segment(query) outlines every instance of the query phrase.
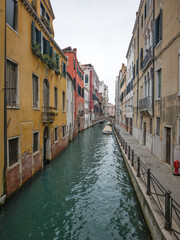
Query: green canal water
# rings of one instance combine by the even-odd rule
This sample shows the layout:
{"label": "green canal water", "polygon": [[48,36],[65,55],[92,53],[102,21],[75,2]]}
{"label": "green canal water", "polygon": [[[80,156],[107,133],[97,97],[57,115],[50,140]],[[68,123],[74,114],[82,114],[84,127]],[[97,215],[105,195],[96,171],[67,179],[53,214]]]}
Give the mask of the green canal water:
{"label": "green canal water", "polygon": [[103,124],[99,124],[94,127],[87,130],[79,134],[69,145],[67,149],[53,160],[50,164],[46,165],[45,169],[29,182],[0,208],[0,240],[99,240],[151,240],[133,189],[114,135],[102,135]]}

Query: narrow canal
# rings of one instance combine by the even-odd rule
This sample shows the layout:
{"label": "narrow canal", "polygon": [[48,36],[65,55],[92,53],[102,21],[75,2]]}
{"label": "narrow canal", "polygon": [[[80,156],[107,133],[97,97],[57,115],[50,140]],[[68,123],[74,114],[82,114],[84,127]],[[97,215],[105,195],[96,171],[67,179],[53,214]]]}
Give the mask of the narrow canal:
{"label": "narrow canal", "polygon": [[66,150],[53,160],[40,174],[35,177],[10,199],[0,209],[0,239],[3,240],[68,240],[109,240],[113,239],[120,240],[147,240],[151,239],[141,212],[118,146],[115,137],[102,134],[103,124],[99,124],[94,127],[87,130],[79,134]]}

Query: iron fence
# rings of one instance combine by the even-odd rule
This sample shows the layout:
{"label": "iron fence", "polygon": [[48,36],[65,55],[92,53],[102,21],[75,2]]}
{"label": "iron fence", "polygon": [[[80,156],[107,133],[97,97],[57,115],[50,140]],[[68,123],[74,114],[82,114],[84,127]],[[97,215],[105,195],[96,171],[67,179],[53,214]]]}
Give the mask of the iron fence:
{"label": "iron fence", "polygon": [[171,196],[171,192],[166,190],[161,184],[154,176],[151,172],[151,169],[146,166],[141,160],[140,158],[134,151],[131,147],[120,134],[120,130],[115,126],[114,125],[114,129],[119,140],[121,146],[127,156],[127,157],[131,164],[131,166],[135,168],[137,172],[137,177],[140,178],[146,187],[146,194],[152,197],[152,198],[164,219],[164,226],[166,230],[173,233],[176,238],[176,239],[180,240],[180,233],[179,229],[180,225],[180,206]]}

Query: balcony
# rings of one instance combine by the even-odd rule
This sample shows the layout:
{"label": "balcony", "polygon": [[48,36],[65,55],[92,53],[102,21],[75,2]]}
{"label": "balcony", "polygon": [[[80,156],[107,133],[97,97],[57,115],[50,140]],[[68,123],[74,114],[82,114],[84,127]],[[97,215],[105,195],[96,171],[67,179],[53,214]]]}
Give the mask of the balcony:
{"label": "balcony", "polygon": [[149,112],[151,115],[152,107],[152,98],[153,97],[150,96],[146,97],[142,99],[139,100],[139,111]]}
{"label": "balcony", "polygon": [[55,116],[56,116],[58,115],[57,110],[55,107],[51,107],[47,106],[49,107],[43,107],[42,118],[42,122],[45,123],[51,123],[55,120]]}
{"label": "balcony", "polygon": [[153,57],[153,47],[151,46],[148,50],[145,57],[144,57],[142,65],[142,66],[143,71],[152,59]]}

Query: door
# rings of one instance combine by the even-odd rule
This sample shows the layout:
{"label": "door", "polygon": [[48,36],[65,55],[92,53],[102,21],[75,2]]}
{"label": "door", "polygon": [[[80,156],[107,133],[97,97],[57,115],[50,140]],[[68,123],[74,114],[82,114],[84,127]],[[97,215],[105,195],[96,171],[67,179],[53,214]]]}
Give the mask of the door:
{"label": "door", "polygon": [[146,122],[144,122],[144,127],[143,140],[144,145],[146,145]]}
{"label": "door", "polygon": [[132,136],[132,118],[130,118],[130,133]]}
{"label": "door", "polygon": [[51,147],[50,143],[50,139],[49,128],[47,125],[44,130],[43,139],[43,161],[46,162],[46,161],[51,159],[51,150],[50,145]]}
{"label": "door", "polygon": [[170,164],[170,160],[171,146],[171,128],[166,128],[166,163],[169,164]]}

